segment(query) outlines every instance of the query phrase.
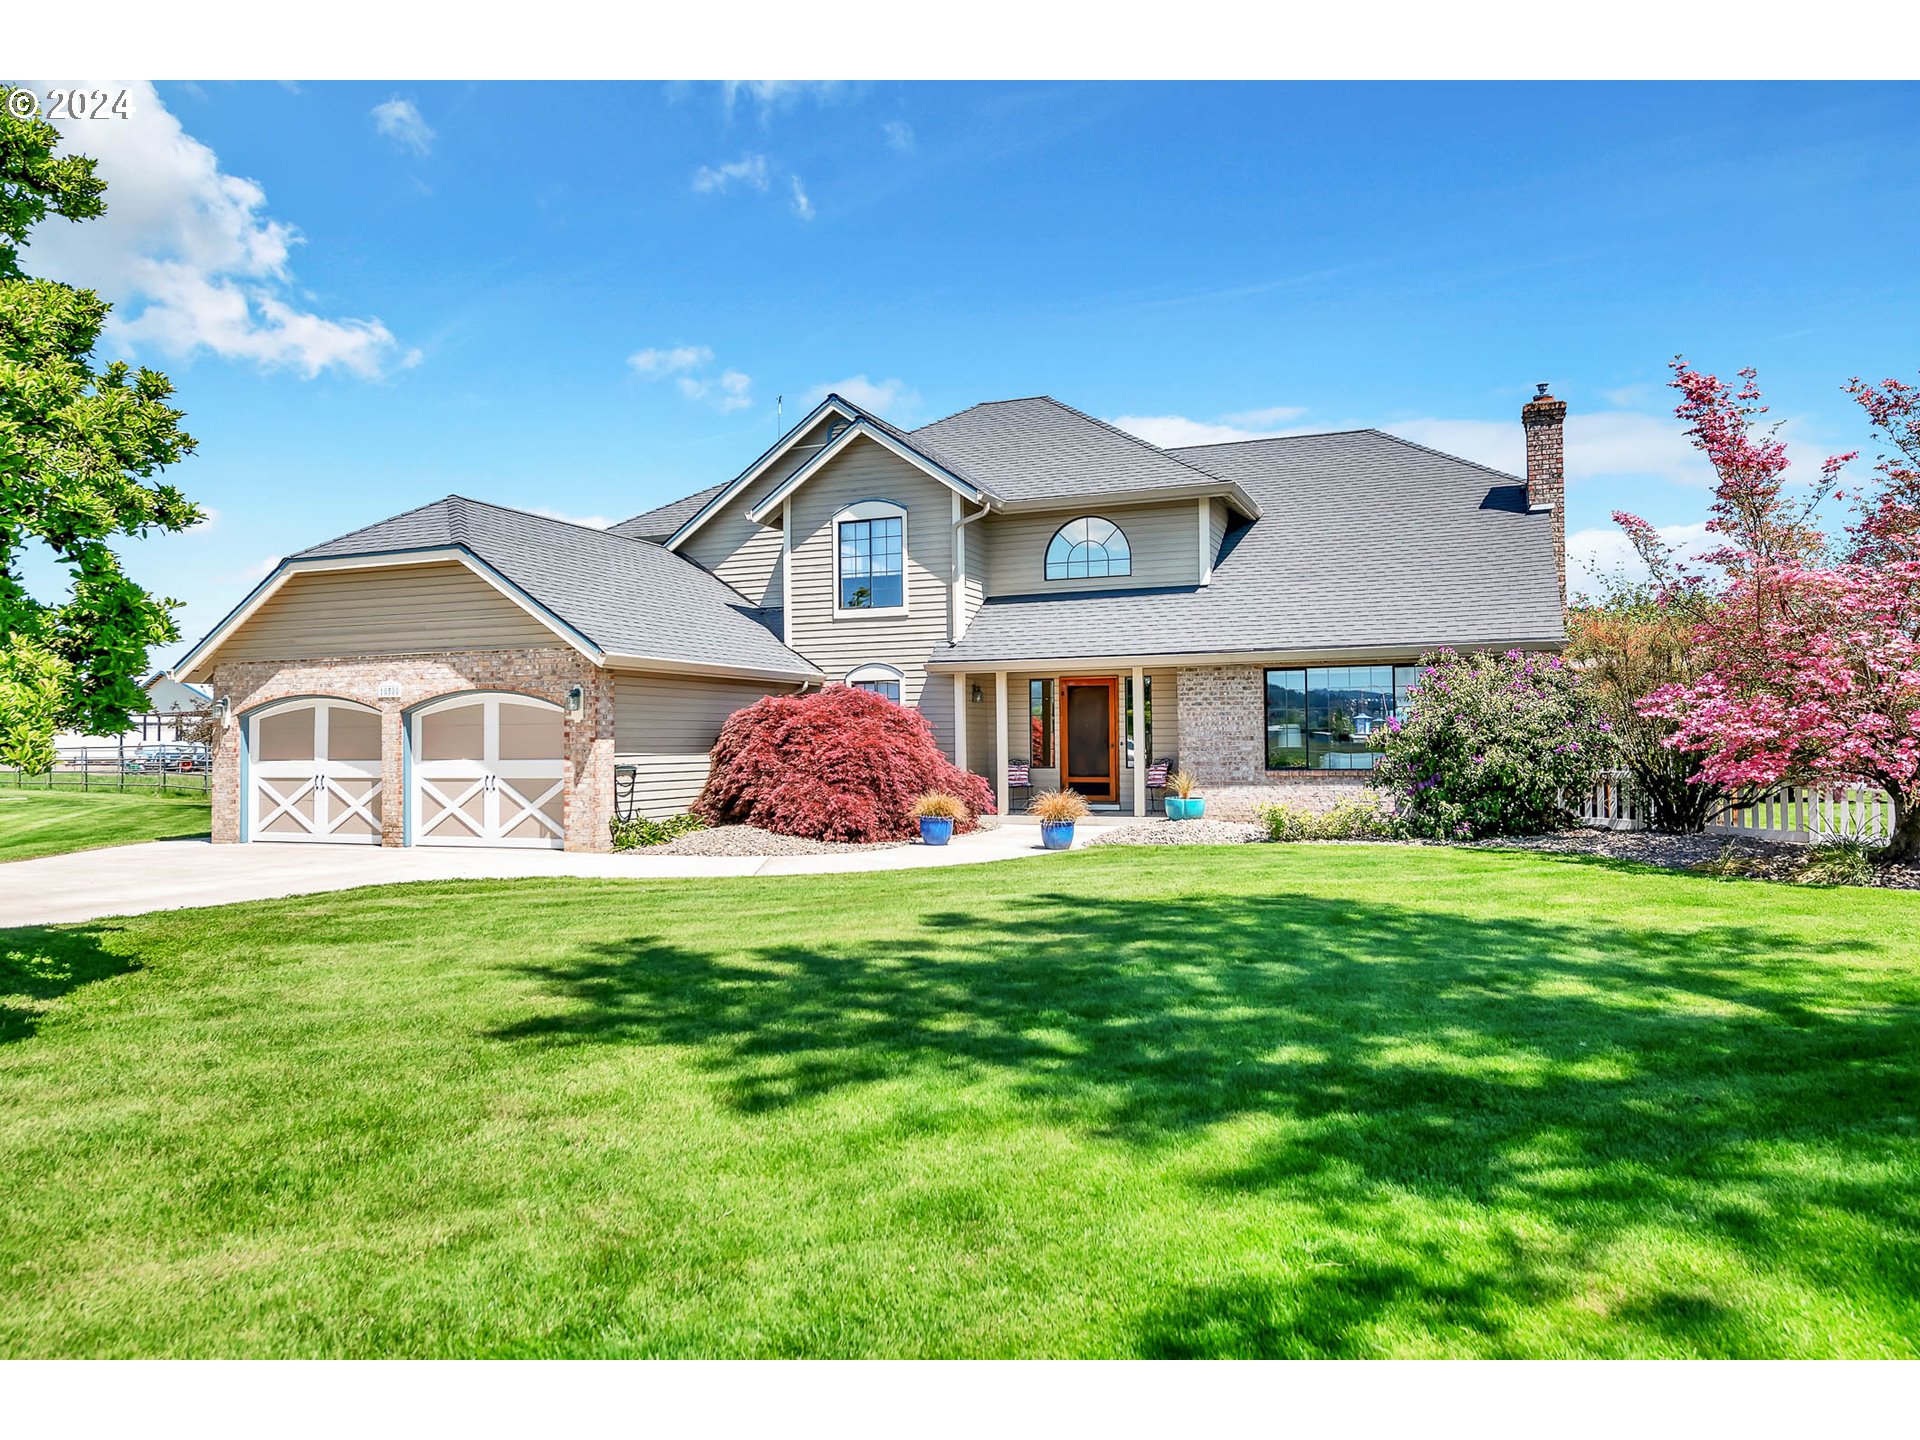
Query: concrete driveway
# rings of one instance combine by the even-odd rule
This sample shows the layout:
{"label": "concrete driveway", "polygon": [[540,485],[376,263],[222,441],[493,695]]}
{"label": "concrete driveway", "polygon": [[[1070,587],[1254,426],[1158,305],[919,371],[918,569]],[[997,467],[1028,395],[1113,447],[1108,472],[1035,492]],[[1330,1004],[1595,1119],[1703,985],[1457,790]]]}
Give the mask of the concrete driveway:
{"label": "concrete driveway", "polygon": [[[628,879],[790,875],[921,869],[1043,855],[1037,826],[1012,819],[997,828],[955,838],[947,847],[908,846],[789,857],[675,857],[633,852],[607,855],[525,850],[278,844],[214,845],[204,840],[159,841],[0,864],[0,927],[55,923],[415,881],[557,877]],[[1087,834],[1116,821],[1081,822]]]}

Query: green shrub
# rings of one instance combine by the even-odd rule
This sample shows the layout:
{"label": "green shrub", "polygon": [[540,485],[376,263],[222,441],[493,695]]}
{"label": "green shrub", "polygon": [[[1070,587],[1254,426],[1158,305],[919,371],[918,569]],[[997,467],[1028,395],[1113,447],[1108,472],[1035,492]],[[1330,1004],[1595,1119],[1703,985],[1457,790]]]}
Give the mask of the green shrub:
{"label": "green shrub", "polygon": [[690,814],[680,814],[657,820],[640,817],[625,820],[617,818],[611,822],[612,845],[616,851],[648,847],[666,843],[683,835],[707,829],[705,823]]}
{"label": "green shrub", "polygon": [[1256,812],[1258,822],[1267,829],[1269,840],[1285,842],[1340,840],[1379,840],[1397,838],[1403,831],[1396,819],[1374,802],[1364,800],[1342,801],[1325,812],[1315,812],[1275,803],[1258,806]]}
{"label": "green shrub", "polygon": [[1423,658],[1426,670],[1413,689],[1409,715],[1392,717],[1375,742],[1381,751],[1372,775],[1373,784],[1393,795],[1408,831],[1420,837],[1454,840],[1543,833],[1571,822],[1568,801],[1587,791],[1612,757],[1613,737],[1595,696],[1558,657],[1512,650],[1504,655],[1442,651]]}

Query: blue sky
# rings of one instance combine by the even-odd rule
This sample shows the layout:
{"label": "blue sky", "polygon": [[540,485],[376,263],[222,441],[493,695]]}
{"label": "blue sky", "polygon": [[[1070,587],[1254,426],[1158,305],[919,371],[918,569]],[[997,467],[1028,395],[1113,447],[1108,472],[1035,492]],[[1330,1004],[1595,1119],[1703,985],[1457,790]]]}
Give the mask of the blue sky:
{"label": "blue sky", "polygon": [[1164,442],[1375,425],[1509,469],[1520,464],[1519,407],[1539,379],[1569,403],[1569,524],[1580,550],[1606,549],[1607,513],[1623,505],[1682,535],[1704,515],[1706,478],[1671,418],[1664,367],[1675,352],[1723,372],[1754,363],[1799,455],[1860,446],[1868,439],[1838,388],[1850,374],[1913,376],[1920,323],[1920,199],[1912,149],[1920,97],[1914,86],[1631,85],[532,85],[304,83],[137,86],[132,120],[68,123],[69,143],[101,158],[112,214],[86,227],[49,223],[28,255],[29,270],[97,286],[119,309],[109,347],[172,374],[202,450],[173,475],[215,517],[197,532],[129,546],[137,576],[183,601],[186,640],[207,629],[281,554],[450,492],[582,518],[616,519],[735,474],[777,435],[776,395],[790,419],[829,386],[911,425],[990,398],[1047,393]]}

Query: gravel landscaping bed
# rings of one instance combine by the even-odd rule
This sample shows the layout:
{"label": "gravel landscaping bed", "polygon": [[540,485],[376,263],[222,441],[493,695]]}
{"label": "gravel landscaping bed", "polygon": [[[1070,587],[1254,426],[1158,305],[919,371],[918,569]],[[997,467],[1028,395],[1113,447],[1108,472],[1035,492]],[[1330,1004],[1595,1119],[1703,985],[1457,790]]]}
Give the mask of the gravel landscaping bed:
{"label": "gravel landscaping bed", "polygon": [[1204,818],[1176,822],[1161,820],[1143,822],[1102,831],[1086,841],[1086,847],[1113,845],[1179,845],[1265,843],[1268,835],[1263,826]]}
{"label": "gravel landscaping bed", "polygon": [[[1731,861],[1727,878],[1746,878],[1793,882],[1810,856],[1809,847],[1727,835],[1663,835],[1644,832],[1619,832],[1577,828],[1532,837],[1507,837],[1471,842],[1474,848],[1516,849],[1553,853],[1586,854],[1672,868],[1692,869],[1720,861]],[[1920,866],[1875,867],[1866,883],[1881,888],[1920,889]]]}
{"label": "gravel landscaping bed", "polygon": [[897,848],[909,842],[882,842],[867,844],[823,841],[777,834],[754,826],[729,825],[693,832],[666,843],[628,852],[636,855],[749,857],[827,854],[847,851]]}

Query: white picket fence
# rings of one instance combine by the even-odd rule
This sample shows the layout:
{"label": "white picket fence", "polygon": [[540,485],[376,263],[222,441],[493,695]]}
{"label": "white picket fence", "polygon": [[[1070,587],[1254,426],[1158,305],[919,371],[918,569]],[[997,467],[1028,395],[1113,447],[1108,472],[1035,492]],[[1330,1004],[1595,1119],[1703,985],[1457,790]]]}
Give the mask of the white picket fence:
{"label": "white picket fence", "polygon": [[[1707,832],[1798,844],[1814,844],[1838,840],[1883,842],[1891,836],[1894,810],[1887,794],[1867,787],[1784,785],[1760,798],[1731,805],[1705,826]],[[1591,828],[1634,831],[1647,828],[1646,807],[1626,771],[1604,772],[1576,809],[1581,824]]]}

